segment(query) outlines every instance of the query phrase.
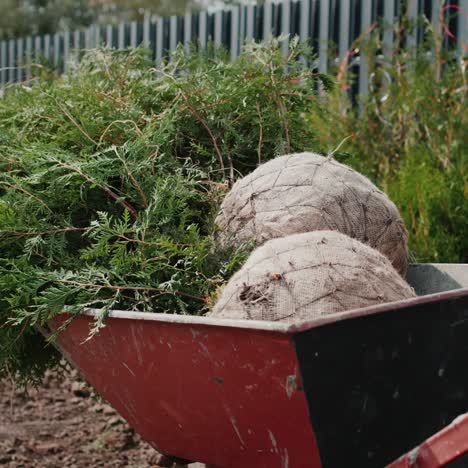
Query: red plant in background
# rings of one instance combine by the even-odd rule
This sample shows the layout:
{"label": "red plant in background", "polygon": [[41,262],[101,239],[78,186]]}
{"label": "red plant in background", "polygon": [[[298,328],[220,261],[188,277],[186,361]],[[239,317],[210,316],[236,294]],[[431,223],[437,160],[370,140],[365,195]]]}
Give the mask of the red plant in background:
{"label": "red plant in background", "polygon": [[[453,39],[457,39],[457,36],[451,32],[449,28],[444,19],[444,13],[452,9],[459,11],[459,14],[463,14],[468,19],[468,15],[464,8],[458,5],[452,4],[448,4],[450,5],[443,6],[441,7],[440,16],[440,21],[441,25],[445,32],[449,37]],[[464,50],[468,50],[468,46],[464,43],[460,44]]]}

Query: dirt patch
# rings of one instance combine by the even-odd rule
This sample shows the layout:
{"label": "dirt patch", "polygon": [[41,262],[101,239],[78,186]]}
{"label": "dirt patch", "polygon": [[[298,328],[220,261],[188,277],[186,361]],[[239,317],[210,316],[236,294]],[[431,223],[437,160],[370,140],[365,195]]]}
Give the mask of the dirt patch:
{"label": "dirt patch", "polygon": [[11,467],[48,467],[156,467],[158,453],[145,442],[127,425],[111,407],[94,395],[90,388],[79,379],[76,371],[70,371],[62,378],[58,378],[57,373],[47,373],[41,388],[26,391],[16,388],[10,381],[0,381],[0,466]]}

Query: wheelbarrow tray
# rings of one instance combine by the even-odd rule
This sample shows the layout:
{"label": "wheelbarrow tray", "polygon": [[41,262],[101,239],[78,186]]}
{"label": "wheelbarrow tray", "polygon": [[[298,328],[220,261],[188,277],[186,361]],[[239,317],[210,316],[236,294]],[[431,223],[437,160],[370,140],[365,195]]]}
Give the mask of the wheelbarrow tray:
{"label": "wheelbarrow tray", "polygon": [[[468,410],[468,265],[412,265],[407,278],[420,297],[357,310],[292,325],[270,322],[246,321],[119,311],[113,311],[97,336],[86,342],[95,311],[91,310],[77,317],[58,337],[57,347],[81,372],[84,377],[128,422],[147,441],[160,452],[218,467],[300,467],[323,468],[385,466],[447,425],[456,417]],[[62,314],[50,322],[50,331],[56,330],[69,316]]]}

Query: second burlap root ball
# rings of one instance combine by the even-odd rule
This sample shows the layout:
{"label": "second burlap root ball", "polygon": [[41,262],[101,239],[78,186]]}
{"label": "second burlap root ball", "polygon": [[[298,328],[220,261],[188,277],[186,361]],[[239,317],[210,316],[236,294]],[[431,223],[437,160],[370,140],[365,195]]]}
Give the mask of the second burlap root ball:
{"label": "second burlap root ball", "polygon": [[299,153],[276,158],[260,166],[250,174],[237,182],[226,197],[216,220],[218,227],[218,239],[222,244],[231,243],[237,244],[253,239],[260,245],[269,240],[293,234],[321,230],[335,230],[366,243],[388,257],[397,271],[404,276],[407,266],[407,232],[398,210],[391,200],[365,177],[347,166],[313,153]]}
{"label": "second burlap root ball", "polygon": [[211,315],[222,318],[263,320],[287,322],[314,319],[325,315],[362,307],[414,297],[415,293],[394,269],[387,258],[372,248],[335,231],[317,231],[271,240],[255,250],[244,265],[231,279],[222,291]]}

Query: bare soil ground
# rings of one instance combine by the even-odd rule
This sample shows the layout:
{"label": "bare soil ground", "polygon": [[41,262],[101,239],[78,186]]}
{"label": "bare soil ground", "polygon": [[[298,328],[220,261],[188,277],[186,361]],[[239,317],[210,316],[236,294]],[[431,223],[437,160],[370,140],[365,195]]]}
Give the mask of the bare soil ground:
{"label": "bare soil ground", "polygon": [[37,389],[30,389],[26,392],[22,389],[17,388],[9,381],[0,382],[0,466],[15,468],[28,467],[52,468],[59,467],[157,467],[158,453],[140,438],[118,415],[113,409],[95,396],[90,388],[79,379],[76,371],[70,371],[62,381],[55,373],[47,374],[41,387]]}

